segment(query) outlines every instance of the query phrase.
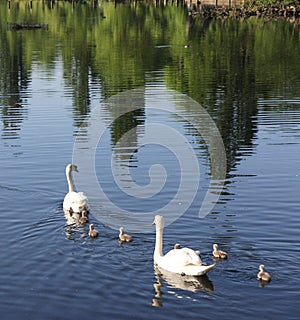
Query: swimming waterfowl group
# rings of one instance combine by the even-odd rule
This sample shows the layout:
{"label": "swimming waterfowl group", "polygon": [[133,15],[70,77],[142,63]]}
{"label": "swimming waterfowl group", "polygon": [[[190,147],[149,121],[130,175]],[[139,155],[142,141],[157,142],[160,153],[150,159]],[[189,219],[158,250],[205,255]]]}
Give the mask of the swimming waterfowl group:
{"label": "swimming waterfowl group", "polygon": [[190,248],[181,248],[179,244],[175,244],[174,248],[165,254],[164,255],[162,250],[163,246],[163,237],[164,221],[162,216],[156,215],[153,222],[156,226],[156,237],[155,248],[153,258],[155,263],[157,267],[170,272],[190,276],[200,276],[205,274],[214,268],[216,264],[215,263],[207,266],[202,264],[199,253]]}
{"label": "swimming waterfowl group", "polygon": [[[200,276],[206,274],[216,266],[216,262],[209,265],[204,265],[200,257],[200,251],[185,247],[181,248],[180,244],[176,243],[173,249],[165,254],[164,255],[162,250],[163,246],[163,238],[164,220],[162,216],[156,215],[153,222],[156,226],[156,237],[153,258],[155,266],[164,270],[170,272],[184,276]],[[69,190],[64,199],[63,204],[64,209],[71,217],[74,213],[79,214],[78,222],[84,225],[89,221],[88,217],[89,207],[86,196],[81,192],[75,192],[71,172],[73,171],[78,172],[77,166],[73,164],[68,164],[66,167],[66,174]],[[266,283],[271,281],[271,277],[269,273],[265,271],[265,266],[261,264],[257,275],[257,279]],[[218,249],[218,244],[214,243],[212,254],[214,258],[221,259],[227,259],[228,257],[227,253]],[[125,242],[127,243],[132,241],[132,237],[124,232],[124,228],[120,226],[119,231],[118,239],[121,243]],[[94,228],[94,224],[90,223],[88,236],[92,238],[98,237],[99,231]]]}

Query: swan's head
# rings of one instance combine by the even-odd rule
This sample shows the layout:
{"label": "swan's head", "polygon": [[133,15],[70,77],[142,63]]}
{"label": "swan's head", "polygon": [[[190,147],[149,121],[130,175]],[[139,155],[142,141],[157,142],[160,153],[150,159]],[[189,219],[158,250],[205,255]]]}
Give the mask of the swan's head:
{"label": "swan's head", "polygon": [[79,172],[79,171],[76,165],[72,164],[72,171]]}
{"label": "swan's head", "polygon": [[119,230],[122,235],[124,232],[124,228],[122,227],[120,227]]}
{"label": "swan's head", "polygon": [[263,272],[265,268],[265,267],[262,263],[259,267],[259,270]]}
{"label": "swan's head", "polygon": [[152,224],[155,224],[157,227],[162,228],[163,228],[164,223],[163,222],[163,217],[159,215],[156,215]]}
{"label": "swan's head", "polygon": [[93,230],[94,226],[94,224],[90,224],[89,227],[90,230]]}
{"label": "swan's head", "polygon": [[217,244],[213,244],[213,248],[214,250],[218,250],[218,245]]}
{"label": "swan's head", "polygon": [[70,171],[68,172],[72,171],[79,172],[77,166],[77,165],[72,164],[68,164],[66,167],[66,171]]}

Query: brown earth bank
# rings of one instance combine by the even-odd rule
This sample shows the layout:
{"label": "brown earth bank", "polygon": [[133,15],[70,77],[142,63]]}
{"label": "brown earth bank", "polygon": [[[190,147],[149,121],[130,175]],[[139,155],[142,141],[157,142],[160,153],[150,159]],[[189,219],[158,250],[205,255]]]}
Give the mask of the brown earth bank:
{"label": "brown earth bank", "polygon": [[254,0],[244,5],[223,5],[221,6],[217,5],[205,4],[205,1],[190,2],[186,2],[189,11],[189,15],[196,16],[200,16],[214,18],[232,18],[236,19],[247,18],[252,16],[270,18],[279,18],[281,17],[289,19],[291,21],[299,21],[300,17],[300,1],[296,1],[288,4],[283,3],[282,1],[278,1],[271,4],[266,4],[258,3]]}

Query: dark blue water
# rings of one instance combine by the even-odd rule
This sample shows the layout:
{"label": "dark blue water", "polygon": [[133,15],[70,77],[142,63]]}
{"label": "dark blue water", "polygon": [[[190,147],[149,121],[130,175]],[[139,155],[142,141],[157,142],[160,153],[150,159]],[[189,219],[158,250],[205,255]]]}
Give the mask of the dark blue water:
{"label": "dark blue water", "polygon": [[[251,117],[252,140],[237,141],[238,147],[226,144],[227,137],[223,136],[227,150],[227,169],[223,190],[209,214],[203,218],[197,217],[210,182],[212,165],[206,142],[198,131],[202,119],[201,110],[187,107],[183,101],[191,101],[180,93],[166,88],[165,75],[158,67],[142,90],[143,110],[112,125],[110,121],[116,117],[114,111],[105,103],[97,84],[91,84],[91,110],[99,109],[102,115],[97,125],[108,124],[96,150],[86,149],[91,138],[91,118],[88,113],[79,115],[73,107],[72,88],[64,82],[62,61],[60,56],[47,73],[41,65],[33,64],[30,85],[22,94],[25,102],[21,106],[4,104],[6,93],[1,90],[0,123],[0,205],[1,209],[0,284],[0,303],[1,319],[84,319],[94,317],[98,319],[209,319],[299,319],[299,291],[300,244],[299,240],[300,144],[300,79],[294,79],[294,95],[278,93],[271,97],[257,97],[257,113]],[[216,243],[229,254],[228,260],[219,262],[207,276],[188,280],[179,276],[155,274],[152,258],[155,238],[154,227],[144,221],[132,223],[119,208],[150,221],[157,210],[168,204],[180,186],[181,170],[178,158],[191,150],[199,166],[200,178],[194,173],[192,157],[183,158],[187,167],[185,172],[190,182],[171,209],[164,211],[166,217],[177,217],[164,230],[164,251],[171,249],[177,243],[201,250],[201,258],[206,263],[212,263],[212,244]],[[84,155],[94,151],[95,174],[109,200],[98,205],[97,192],[90,181],[79,180],[80,191],[85,191],[92,204],[90,219],[100,233],[99,238],[91,239],[87,236],[88,226],[68,225],[63,212],[62,202],[67,190],[64,166],[72,160],[77,139]],[[157,139],[157,143],[144,144],[151,124],[160,124],[172,129],[187,140],[183,144],[178,142],[180,138],[163,140],[164,132],[150,132],[151,139]],[[131,191],[138,186],[147,186],[151,181],[160,183],[165,173],[166,182],[158,193],[148,198],[142,198],[144,190],[136,197],[126,194],[126,188]],[[133,243],[119,245],[117,223],[133,231]],[[258,266],[263,263],[273,280],[263,287],[257,280]],[[194,189],[196,179],[196,193],[182,215],[176,216]],[[217,107],[206,105],[204,110],[211,110],[211,119],[217,119]],[[119,144],[115,143],[130,129],[130,134]],[[172,113],[165,111],[166,104],[177,110]],[[156,167],[157,171],[149,169],[157,163],[166,169]],[[124,189],[119,189],[115,177],[121,182]],[[110,201],[118,207],[113,211],[109,205]],[[219,127],[229,125],[224,118]],[[120,107],[124,108],[124,100],[119,100]],[[80,166],[79,171],[84,173],[85,167]],[[127,91],[120,85],[119,90]],[[196,127],[186,120],[196,123]]]}

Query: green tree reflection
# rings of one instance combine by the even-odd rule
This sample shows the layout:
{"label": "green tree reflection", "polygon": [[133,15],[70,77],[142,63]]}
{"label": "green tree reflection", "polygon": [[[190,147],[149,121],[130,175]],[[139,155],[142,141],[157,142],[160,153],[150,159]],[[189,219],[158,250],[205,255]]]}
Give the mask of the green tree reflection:
{"label": "green tree reflection", "polygon": [[[157,6],[150,3],[128,2],[117,4],[110,2],[91,2],[81,3],[35,1],[31,7],[28,1],[13,1],[9,8],[5,2],[0,2],[1,34],[0,63],[2,67],[0,77],[2,122],[8,107],[23,104],[26,98],[21,90],[30,84],[32,63],[43,64],[50,71],[54,69],[58,60],[62,62],[64,85],[72,95],[74,116],[89,114],[93,91],[99,91],[101,97],[105,98],[122,91],[143,86],[148,82],[155,81],[155,73],[162,72],[167,87],[187,94],[198,102],[205,106],[217,123],[226,145],[230,167],[235,165],[238,150],[240,146],[251,144],[256,131],[257,104],[259,99],[281,94],[286,97],[299,97],[299,90],[300,66],[299,30],[286,21],[268,21],[260,19],[217,21],[189,17],[185,7],[175,5]],[[138,124],[141,118],[141,113],[131,115],[132,119],[122,118],[115,126],[112,133],[115,142],[125,129]],[[48,24],[48,30],[23,31],[7,30],[6,22]],[[16,118],[15,122],[22,121],[22,117]]]}

